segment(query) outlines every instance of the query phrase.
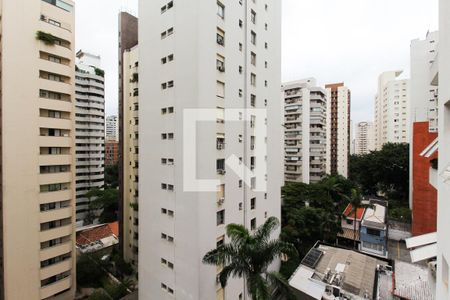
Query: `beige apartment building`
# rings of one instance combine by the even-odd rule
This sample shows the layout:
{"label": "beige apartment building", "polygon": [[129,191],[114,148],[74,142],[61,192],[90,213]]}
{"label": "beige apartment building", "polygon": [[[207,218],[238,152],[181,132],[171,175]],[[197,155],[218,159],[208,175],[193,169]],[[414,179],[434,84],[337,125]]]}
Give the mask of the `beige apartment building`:
{"label": "beige apartment building", "polygon": [[139,122],[139,118],[138,114],[139,110],[139,93],[138,84],[139,80],[138,71],[138,45],[130,49],[125,51],[123,57],[123,97],[124,103],[122,115],[124,119],[123,126],[123,146],[124,150],[123,155],[123,202],[123,224],[124,228],[123,239],[124,247],[123,252],[125,260],[132,263],[136,268],[138,261],[138,228],[139,224],[138,211],[138,200],[139,192],[138,188],[139,178],[138,170],[139,166],[138,153],[139,153],[138,142],[139,134],[138,130]]}
{"label": "beige apartment building", "polygon": [[75,79],[74,24],[74,2],[69,0],[1,0],[0,4],[1,26],[1,127],[1,191],[0,254],[0,299],[14,300],[25,299],[73,299],[75,291],[75,263],[74,240],[75,204],[75,178],[74,83]]}

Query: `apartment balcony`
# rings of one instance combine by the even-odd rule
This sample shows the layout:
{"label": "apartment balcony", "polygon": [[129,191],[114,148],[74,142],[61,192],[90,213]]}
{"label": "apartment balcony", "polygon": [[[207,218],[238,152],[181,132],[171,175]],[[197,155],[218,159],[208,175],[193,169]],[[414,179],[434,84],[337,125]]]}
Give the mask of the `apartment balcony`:
{"label": "apartment balcony", "polygon": [[40,242],[43,242],[55,239],[66,236],[71,235],[74,229],[73,224],[69,224],[64,226],[43,231],[40,232]]}
{"label": "apartment balcony", "polygon": [[70,288],[72,285],[72,276],[69,276],[65,278],[56,282],[45,286],[40,289],[40,299],[45,299],[63,291]]}
{"label": "apartment balcony", "polygon": [[40,273],[40,279],[43,280],[59,274],[63,273],[72,269],[72,259],[70,258],[65,260],[47,267],[41,268]]}
{"label": "apartment balcony", "polygon": [[48,60],[43,59],[39,59],[38,66],[39,70],[44,70],[51,73],[62,75],[69,77],[73,76],[73,71],[71,66],[59,63],[52,62]]}
{"label": "apartment balcony", "polygon": [[73,163],[72,159],[72,155],[39,155],[39,165],[43,166],[48,165],[72,165]]}
{"label": "apartment balcony", "polygon": [[[74,91],[74,89],[72,85],[67,83],[54,81],[42,78],[39,78],[39,87],[42,89],[47,90],[60,92],[60,93],[72,95]],[[56,101],[60,101],[58,100],[53,100]]]}
{"label": "apartment balcony", "polygon": [[40,260],[42,261],[55,257],[62,255],[69,252],[73,250],[74,245],[72,241],[68,240],[70,241],[65,242],[65,243],[50,247],[41,250],[40,253]]}
{"label": "apartment balcony", "polygon": [[[65,40],[70,42],[73,38],[73,34],[69,24],[64,24],[66,28],[62,27],[56,26],[45,21],[41,21],[40,23],[39,21],[39,30],[48,33],[52,34],[52,35]],[[49,13],[51,12],[46,12],[46,8],[42,10],[42,15],[47,16],[54,16],[56,15]],[[66,57],[69,58],[70,56]]]}
{"label": "apartment balcony", "polygon": [[38,200],[39,198],[39,204],[43,204],[52,203],[64,200],[68,200],[72,199],[72,191],[73,190],[69,189],[68,190],[64,190],[60,191],[43,193],[39,193]]}
{"label": "apartment balcony", "polygon": [[72,212],[73,208],[69,206],[69,207],[62,208],[48,211],[40,213],[40,222],[43,223],[68,218],[72,216]]}
{"label": "apartment balcony", "polygon": [[41,108],[51,110],[57,110],[65,112],[71,112],[74,110],[73,103],[69,101],[57,100],[43,98],[39,98],[38,103],[39,108]]}
{"label": "apartment balcony", "polygon": [[39,120],[39,127],[44,128],[56,128],[61,129],[72,130],[72,120],[68,119],[49,118],[47,117],[40,117]]}
{"label": "apartment balcony", "polygon": [[68,172],[64,173],[53,173],[43,174],[39,174],[39,184],[42,185],[49,184],[62,183],[71,182],[72,180],[72,174],[71,172]]}
{"label": "apartment balcony", "polygon": [[43,42],[40,42],[39,45],[39,50],[45,52],[49,53],[62,57],[70,59],[71,58],[75,55],[74,54],[72,50],[62,46],[56,45],[47,45]]}
{"label": "apartment balcony", "polygon": [[71,137],[47,136],[40,136],[39,139],[39,144],[40,146],[53,147],[71,147],[73,146],[72,141],[73,141]]}
{"label": "apartment balcony", "polygon": [[289,170],[285,168],[285,174],[289,174],[300,175],[302,174],[302,172],[301,168],[297,168],[296,170]]}

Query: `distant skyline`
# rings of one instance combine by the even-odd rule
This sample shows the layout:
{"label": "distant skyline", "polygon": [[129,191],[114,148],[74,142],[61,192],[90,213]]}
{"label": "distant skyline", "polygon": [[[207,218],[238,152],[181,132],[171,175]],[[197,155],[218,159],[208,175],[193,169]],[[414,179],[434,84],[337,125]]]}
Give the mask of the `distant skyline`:
{"label": "distant skyline", "polygon": [[[403,77],[409,77],[410,41],[418,38],[423,39],[428,31],[435,31],[438,27],[438,0],[347,0],[343,1],[329,0],[283,0],[282,63],[282,81],[291,81],[314,76],[320,85],[336,82],[344,82],[352,91],[352,119],[354,124],[360,121],[373,121],[374,97],[376,93],[378,75],[384,71],[395,70],[404,70]],[[117,28],[118,13],[122,10],[138,15],[138,0],[76,0],[76,48],[102,56],[102,66],[106,73],[106,115],[117,114],[118,56]]]}

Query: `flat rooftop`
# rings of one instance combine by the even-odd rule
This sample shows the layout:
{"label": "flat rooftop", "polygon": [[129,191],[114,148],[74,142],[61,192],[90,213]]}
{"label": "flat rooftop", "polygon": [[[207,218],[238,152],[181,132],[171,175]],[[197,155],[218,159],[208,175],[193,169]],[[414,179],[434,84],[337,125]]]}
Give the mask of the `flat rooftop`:
{"label": "flat rooftop", "polygon": [[326,294],[327,287],[334,286],[340,287],[342,294],[351,296],[355,299],[373,299],[373,295],[375,283],[376,272],[378,265],[387,266],[388,262],[354,251],[320,244],[317,248],[312,248],[299,267],[289,280],[289,284],[294,288],[301,292],[319,300],[323,297],[327,299],[334,299]]}

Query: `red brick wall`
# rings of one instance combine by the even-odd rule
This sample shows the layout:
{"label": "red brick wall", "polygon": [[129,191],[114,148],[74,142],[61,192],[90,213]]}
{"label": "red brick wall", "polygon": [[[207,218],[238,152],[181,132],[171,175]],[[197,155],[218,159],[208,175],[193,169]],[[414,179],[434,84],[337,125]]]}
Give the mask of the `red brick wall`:
{"label": "red brick wall", "polygon": [[428,159],[419,155],[427,146],[437,138],[437,134],[429,132],[429,122],[416,122],[413,126],[413,179],[412,188],[413,190],[412,231],[413,236],[420,235],[436,231],[437,205],[437,191],[429,182],[429,175],[430,161],[437,157],[437,153]]}

